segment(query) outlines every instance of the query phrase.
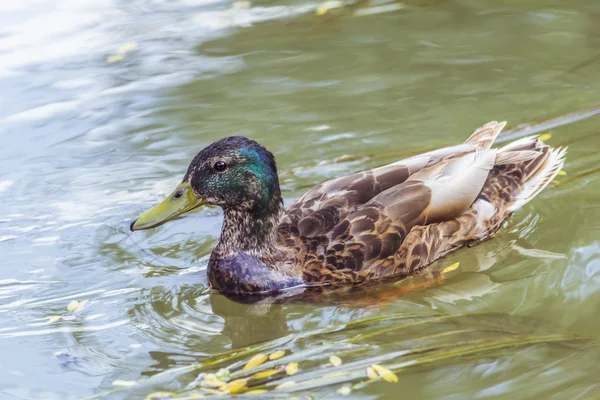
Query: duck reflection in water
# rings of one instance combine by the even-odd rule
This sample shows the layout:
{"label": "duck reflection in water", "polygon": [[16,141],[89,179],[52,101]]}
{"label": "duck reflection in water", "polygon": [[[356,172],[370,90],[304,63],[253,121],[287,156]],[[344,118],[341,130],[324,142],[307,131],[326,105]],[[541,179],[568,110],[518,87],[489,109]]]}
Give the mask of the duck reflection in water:
{"label": "duck reflection in water", "polygon": [[286,318],[283,308],[283,304],[278,304],[267,301],[250,304],[245,304],[226,297],[221,295],[210,294],[210,302],[213,313],[224,319],[224,325],[222,330],[222,334],[230,339],[232,348],[239,348],[258,343],[283,337],[289,334]]}

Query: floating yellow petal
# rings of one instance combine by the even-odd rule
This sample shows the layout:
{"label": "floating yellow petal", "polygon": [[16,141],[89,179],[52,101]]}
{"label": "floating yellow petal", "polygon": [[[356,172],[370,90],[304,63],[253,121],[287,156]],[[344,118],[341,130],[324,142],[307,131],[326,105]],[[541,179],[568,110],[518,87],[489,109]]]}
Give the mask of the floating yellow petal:
{"label": "floating yellow petal", "polygon": [[252,378],[257,379],[261,379],[269,377],[276,374],[280,372],[279,370],[273,369],[270,369],[256,373],[252,376]]}
{"label": "floating yellow petal", "polygon": [[290,387],[295,385],[297,383],[293,381],[287,381],[289,382],[285,382],[275,387],[275,389],[282,389]]}
{"label": "floating yellow petal", "polygon": [[243,370],[245,370],[253,368],[263,363],[268,359],[267,355],[260,353],[258,354],[257,354],[249,360],[247,364],[243,367]]}
{"label": "floating yellow petal", "polygon": [[79,303],[77,300],[73,300],[72,303],[71,301],[67,307],[67,311],[71,312],[72,311],[73,311],[78,307]]}
{"label": "floating yellow petal", "polygon": [[230,382],[221,387],[220,390],[229,393],[234,393],[238,392],[245,387],[246,387],[247,379],[239,379]]}
{"label": "floating yellow petal", "polygon": [[564,170],[560,170],[558,173],[559,176],[563,176],[567,175],[567,172]]}
{"label": "floating yellow petal", "polygon": [[346,396],[350,395],[352,390],[350,386],[343,386],[337,390],[337,393],[342,395]]}
{"label": "floating yellow petal", "polygon": [[552,183],[556,185],[559,185],[560,183],[560,181],[558,180],[552,180]]}
{"label": "floating yellow petal", "polygon": [[73,300],[67,307],[67,311],[72,312],[77,312],[83,309],[88,302],[88,300],[85,300],[80,302],[76,300]]}
{"label": "floating yellow petal", "polygon": [[111,383],[113,384],[111,385],[116,386],[127,387],[134,386],[138,384],[138,382],[134,381],[121,380],[117,380]]}
{"label": "floating yellow petal", "polygon": [[329,10],[342,7],[343,5],[342,1],[336,0],[328,0],[323,3],[317,8],[316,13],[316,14],[320,16],[326,14]]}
{"label": "floating yellow petal", "polygon": [[377,364],[373,364],[372,367],[376,373],[388,382],[393,383],[399,382],[397,377],[392,371],[385,367]]}
{"label": "floating yellow petal", "polygon": [[444,268],[442,272],[445,274],[455,270],[461,265],[459,264],[461,263],[457,262],[453,264],[445,268]]}
{"label": "floating yellow petal", "polygon": [[145,397],[145,400],[149,400],[162,399],[167,396],[171,396],[175,394],[171,392],[153,392]]}
{"label": "floating yellow petal", "polygon": [[267,390],[263,389],[255,389],[257,390],[252,390],[244,393],[244,395],[258,395],[263,394],[268,392]]}
{"label": "floating yellow petal", "polygon": [[269,356],[269,360],[275,360],[280,358],[284,356],[285,355],[285,351],[277,351],[275,352],[270,354]]}
{"label": "floating yellow petal", "polygon": [[330,363],[334,366],[338,366],[342,364],[342,361],[340,357],[333,355],[329,358]]}
{"label": "floating yellow petal", "polygon": [[224,386],[226,382],[224,382],[218,378],[215,374],[206,374],[203,379],[202,382],[202,386],[207,385],[213,387],[217,387],[219,388]]}
{"label": "floating yellow petal", "polygon": [[124,55],[122,54],[115,54],[107,57],[106,61],[109,63],[115,63],[121,61],[124,57]]}
{"label": "floating yellow petal", "polygon": [[288,375],[293,375],[297,373],[298,369],[298,363],[294,362],[292,362],[287,365],[285,370]]}
{"label": "floating yellow petal", "polygon": [[369,378],[373,380],[378,378],[378,376],[374,369],[372,367],[368,367],[366,371]]}
{"label": "floating yellow petal", "polygon": [[123,53],[121,54],[127,53],[133,50],[137,47],[137,43],[135,42],[125,42],[125,43],[121,45],[119,49],[119,53]]}
{"label": "floating yellow petal", "polygon": [[58,320],[62,319],[62,317],[57,315],[54,315],[49,317],[47,323],[50,324],[51,324],[58,321]]}
{"label": "floating yellow petal", "polygon": [[546,133],[541,135],[540,134],[539,139],[543,142],[544,142],[548,140],[552,137],[552,134],[550,133]]}

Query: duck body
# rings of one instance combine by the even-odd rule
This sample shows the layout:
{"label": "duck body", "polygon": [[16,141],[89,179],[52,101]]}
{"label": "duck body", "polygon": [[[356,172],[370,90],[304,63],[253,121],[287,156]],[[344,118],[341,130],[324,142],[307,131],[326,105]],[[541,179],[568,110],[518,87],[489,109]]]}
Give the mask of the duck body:
{"label": "duck body", "polygon": [[[210,286],[217,291],[230,294],[266,294],[300,286],[353,287],[383,280],[402,278],[419,272],[441,257],[466,245],[487,239],[496,232],[514,211],[533,198],[553,179],[563,166],[565,150],[551,148],[536,137],[523,138],[498,149],[490,148],[506,123],[493,121],[477,129],[464,143],[418,155],[381,167],[327,181],[310,190],[298,200],[283,208],[274,157],[258,143],[242,137],[230,137],[214,143],[196,156],[177,191],[164,202],[174,202],[178,192],[188,203],[177,206],[184,212],[200,204],[216,204],[224,209],[224,220],[221,237],[211,255],[207,273]],[[132,223],[132,230],[154,227],[173,217],[165,214],[156,215],[161,204]],[[225,163],[228,168],[222,172],[220,163]]]}

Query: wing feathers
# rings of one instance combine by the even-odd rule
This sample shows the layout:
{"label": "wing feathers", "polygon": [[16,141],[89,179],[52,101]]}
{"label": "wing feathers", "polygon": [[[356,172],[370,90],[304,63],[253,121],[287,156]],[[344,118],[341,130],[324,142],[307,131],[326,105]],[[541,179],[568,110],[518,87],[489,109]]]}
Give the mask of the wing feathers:
{"label": "wing feathers", "polygon": [[412,176],[410,180],[418,180],[424,183],[431,191],[431,197],[426,216],[426,222],[429,223],[452,219],[457,217],[465,211],[475,200],[481,191],[490,171],[493,167],[496,157],[496,150],[485,150],[465,155],[461,157],[443,162],[433,167],[434,171],[424,170]]}
{"label": "wing feathers", "polygon": [[495,165],[505,165],[510,164],[519,163],[532,160],[538,157],[541,153],[540,151],[528,150],[524,150],[522,151],[511,151],[505,152],[501,151],[497,153],[496,158]]}
{"label": "wing feathers", "polygon": [[499,134],[506,125],[506,121],[499,122],[497,121],[491,121],[476,130],[464,143],[475,144],[478,148],[486,150],[490,149],[493,143]]}

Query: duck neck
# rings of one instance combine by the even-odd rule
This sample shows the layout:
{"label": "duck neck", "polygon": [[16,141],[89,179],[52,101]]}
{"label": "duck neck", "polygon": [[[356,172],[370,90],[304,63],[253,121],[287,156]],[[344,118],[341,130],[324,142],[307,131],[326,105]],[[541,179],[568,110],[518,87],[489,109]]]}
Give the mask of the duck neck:
{"label": "duck neck", "polygon": [[207,276],[210,287],[222,293],[241,294],[272,292],[301,285],[303,281],[301,274],[289,268],[282,263],[285,259],[283,251],[277,248],[279,218],[282,210],[281,198],[279,196],[269,202],[270,207],[262,210],[245,210],[224,208],[224,221],[221,237],[211,256],[207,271]]}
{"label": "duck neck", "polygon": [[279,220],[282,209],[281,196],[275,196],[269,203],[267,207],[248,210],[242,209],[224,208],[224,220],[220,239],[213,252],[220,256],[228,256],[236,254],[243,253],[262,259],[273,257],[276,253],[277,236]]}

